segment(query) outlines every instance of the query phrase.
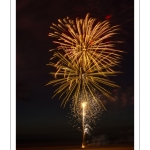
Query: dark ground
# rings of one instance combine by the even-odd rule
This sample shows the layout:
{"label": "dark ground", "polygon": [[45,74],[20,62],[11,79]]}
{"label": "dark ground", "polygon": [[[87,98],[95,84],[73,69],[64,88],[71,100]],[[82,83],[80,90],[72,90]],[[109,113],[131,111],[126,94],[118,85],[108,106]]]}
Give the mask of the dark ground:
{"label": "dark ground", "polygon": [[[77,145],[79,146],[52,146],[54,147],[44,146],[46,147],[42,146],[36,147],[37,146],[27,147],[19,147],[15,150],[79,150],[83,149],[81,147],[81,145]],[[132,145],[108,145],[106,146],[98,146],[100,147],[93,146],[89,146],[84,149],[94,150],[96,149],[97,150],[134,150],[134,146]]]}

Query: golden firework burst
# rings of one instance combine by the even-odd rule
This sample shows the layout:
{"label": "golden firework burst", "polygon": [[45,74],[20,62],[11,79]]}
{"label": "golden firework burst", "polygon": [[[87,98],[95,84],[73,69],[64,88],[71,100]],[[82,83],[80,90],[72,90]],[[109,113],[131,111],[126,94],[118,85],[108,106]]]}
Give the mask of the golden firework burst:
{"label": "golden firework burst", "polygon": [[85,69],[82,68],[82,65],[81,65],[75,61],[71,61],[70,59],[65,57],[65,56],[58,52],[56,52],[53,57],[53,58],[57,58],[60,60],[56,63],[54,63],[50,62],[50,63],[46,65],[49,65],[54,67],[58,70],[55,72],[50,72],[50,74],[54,75],[55,79],[47,83],[46,85],[52,84],[55,85],[60,85],[59,88],[56,89],[55,94],[54,96],[61,93],[60,97],[63,95],[65,95],[65,97],[62,104],[64,104],[64,106],[71,96],[72,95],[74,95],[75,101],[74,100],[75,105],[76,105],[79,98],[79,95],[83,94],[85,100],[88,99],[87,94],[90,93],[95,101],[98,101],[94,95],[93,90],[96,89],[98,90],[106,96],[110,98],[112,98],[109,91],[102,87],[102,85],[105,85],[113,87],[119,87],[112,81],[111,81],[105,77],[116,75],[120,72],[110,71],[105,71],[106,68],[105,67],[103,72],[103,68],[101,66],[101,71],[97,70],[97,68],[95,64],[93,63],[86,65],[85,63]]}
{"label": "golden firework burst", "polygon": [[114,87],[119,87],[112,81],[110,81],[108,77],[121,73],[118,71],[114,71],[113,67],[119,64],[121,59],[120,51],[121,53],[122,51],[115,48],[115,44],[121,41],[114,41],[110,38],[118,33],[119,28],[118,25],[112,27],[108,21],[97,22],[96,18],[90,18],[88,13],[84,19],[76,18],[76,21],[72,20],[68,17],[62,20],[58,19],[59,24],[52,24],[51,28],[55,31],[49,34],[49,36],[54,37],[58,40],[53,42],[58,44],[58,47],[55,49],[53,57],[51,59],[57,58],[58,59],[57,63],[50,62],[48,65],[55,67],[58,70],[55,72],[51,72],[50,74],[54,75],[55,79],[49,82],[45,85],[53,84],[54,85],[60,85],[56,90],[54,96],[58,94],[64,97],[62,104],[64,107],[72,95],[75,99],[74,102],[75,108],[79,99],[79,95],[84,95],[84,100],[88,100],[88,94],[90,94],[95,102],[99,103],[95,96],[93,91],[96,89],[109,98],[112,98],[111,93],[104,88],[103,85]]}
{"label": "golden firework burst", "polygon": [[86,19],[82,19],[76,18],[76,22],[68,17],[62,20],[58,19],[59,23],[60,24],[51,24],[53,25],[49,27],[55,31],[53,33],[49,33],[49,36],[57,38],[57,39],[58,40],[53,42],[58,44],[57,50],[61,50],[65,52],[65,56],[68,56],[71,60],[76,62],[82,64],[84,70],[85,63],[87,65],[93,63],[94,63],[98,70],[101,71],[101,67],[106,67],[108,70],[108,66],[117,65],[120,63],[121,56],[120,54],[121,50],[117,50],[115,47],[115,43],[119,43],[121,41],[114,41],[110,38],[112,37],[116,34],[118,34],[119,29],[119,25],[113,26],[110,25],[109,21],[103,21],[99,22],[94,18],[90,18],[88,13],[85,18]]}

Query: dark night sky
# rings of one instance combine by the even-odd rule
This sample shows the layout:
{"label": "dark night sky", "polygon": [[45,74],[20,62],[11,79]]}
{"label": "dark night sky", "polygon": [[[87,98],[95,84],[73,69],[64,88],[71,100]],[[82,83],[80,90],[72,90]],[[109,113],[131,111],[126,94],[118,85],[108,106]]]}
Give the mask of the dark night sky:
{"label": "dark night sky", "polygon": [[[52,86],[45,86],[45,84],[53,78],[48,74],[53,68],[46,66],[51,56],[50,49],[57,46],[52,43],[53,39],[47,35],[50,31],[49,26],[53,23],[57,23],[58,18],[64,18],[68,16],[71,18],[80,17],[84,18],[87,13],[91,13],[91,17],[95,17],[101,20],[105,20],[106,16],[111,15],[110,21],[113,25],[118,24],[121,26],[120,36],[115,37],[125,41],[119,48],[128,53],[123,54],[123,59],[119,70],[124,73],[112,79],[122,88],[118,89],[110,89],[116,101],[106,100],[105,104],[108,111],[103,113],[103,114],[96,130],[94,134],[106,134],[111,138],[118,136],[119,138],[124,135],[133,135],[134,129],[134,4],[133,0],[89,0],[78,0],[74,1],[70,0],[56,0],[52,1],[48,0],[41,1],[39,0],[35,1],[27,0],[22,1],[18,0],[16,2],[16,135],[17,143],[22,142],[26,142],[38,139],[49,142],[61,142],[57,139],[63,140],[68,139],[75,142],[74,138],[81,142],[81,134],[77,129],[72,127],[68,122],[67,113],[70,111],[68,105],[64,109],[60,107],[61,101],[57,98],[51,99],[53,95],[54,89]],[[119,133],[116,136],[115,133]]]}

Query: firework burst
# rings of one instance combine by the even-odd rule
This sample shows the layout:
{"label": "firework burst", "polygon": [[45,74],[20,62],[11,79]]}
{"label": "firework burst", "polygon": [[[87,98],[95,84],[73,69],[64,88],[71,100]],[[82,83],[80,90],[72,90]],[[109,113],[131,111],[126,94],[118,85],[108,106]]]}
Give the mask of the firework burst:
{"label": "firework burst", "polygon": [[55,95],[60,94],[60,97],[64,96],[62,104],[64,107],[69,100],[71,96],[74,96],[74,107],[76,107],[79,100],[79,95],[84,95],[84,100],[89,101],[88,93],[92,96],[94,101],[98,104],[100,103],[95,96],[93,91],[96,89],[109,98],[112,98],[111,93],[102,86],[105,85],[112,87],[119,87],[115,83],[109,80],[108,76],[112,76],[121,73],[113,70],[113,67],[119,64],[121,59],[120,50],[115,49],[115,43],[120,41],[114,41],[110,39],[116,34],[118,30],[118,26],[111,26],[108,21],[99,22],[94,18],[90,18],[88,13],[84,19],[80,19],[78,18],[74,21],[68,18],[68,17],[62,20],[58,19],[59,24],[52,24],[51,28],[55,31],[49,34],[49,36],[57,38],[57,41],[53,42],[58,44],[57,51],[55,49],[53,57],[52,56],[51,60],[55,58],[59,59],[56,64],[51,62],[48,64],[56,68],[58,70],[55,72],[51,72],[50,74],[54,75],[55,79],[49,82],[47,85],[51,84],[56,85],[61,85],[55,90]]}
{"label": "firework burst", "polygon": [[48,83],[47,85],[51,84],[56,85],[60,85],[59,88],[56,89],[55,94],[54,96],[61,93],[60,97],[63,95],[65,95],[64,99],[62,103],[65,106],[72,94],[73,96],[74,94],[74,104],[75,108],[78,102],[79,98],[80,95],[84,95],[84,100],[86,100],[88,101],[89,99],[87,95],[88,95],[89,92],[93,97],[92,99],[98,103],[99,105],[99,103],[97,99],[94,95],[94,89],[96,89],[98,90],[106,96],[110,98],[112,98],[110,94],[112,94],[101,86],[102,85],[106,85],[112,87],[118,87],[116,84],[105,77],[103,76],[111,76],[115,75],[120,72],[110,71],[105,71],[106,68],[105,67],[103,72],[103,67],[101,67],[101,71],[98,71],[96,65],[93,63],[84,66],[85,68],[85,70],[83,70],[82,66],[74,61],[72,61],[68,58],[65,57],[65,56],[58,52],[56,52],[53,57],[53,58],[57,58],[60,60],[55,64],[56,63],[51,63],[47,64],[50,65],[56,68],[58,70],[55,72],[50,72],[50,74],[54,75],[55,79],[49,82]]}
{"label": "firework burst", "polygon": [[105,21],[99,22],[94,18],[90,18],[88,13],[85,18],[86,19],[82,19],[76,18],[76,21],[72,20],[68,17],[62,20],[58,19],[59,23],[60,24],[51,24],[53,25],[49,27],[55,31],[53,33],[49,33],[49,36],[57,38],[57,39],[58,40],[53,42],[58,44],[57,50],[61,50],[65,52],[65,56],[67,56],[73,61],[82,65],[82,68],[85,69],[84,66],[89,64],[94,63],[98,70],[101,71],[101,67],[103,68],[107,68],[107,70],[111,69],[107,66],[118,65],[120,62],[121,56],[120,54],[121,50],[117,50],[115,47],[115,43],[119,43],[121,41],[114,41],[110,39],[116,34],[118,34],[119,27],[118,25],[114,26],[110,25],[109,21]]}

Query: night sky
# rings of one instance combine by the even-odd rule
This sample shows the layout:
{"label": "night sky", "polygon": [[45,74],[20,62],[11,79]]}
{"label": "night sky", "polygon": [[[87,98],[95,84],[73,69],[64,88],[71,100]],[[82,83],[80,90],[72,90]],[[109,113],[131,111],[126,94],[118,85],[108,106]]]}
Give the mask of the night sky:
{"label": "night sky", "polygon": [[66,116],[70,111],[69,104],[64,108],[60,107],[61,99],[59,101],[57,96],[52,99],[55,88],[52,86],[46,86],[44,85],[54,78],[48,73],[54,68],[45,65],[49,63],[50,58],[52,55],[49,50],[58,46],[51,41],[55,40],[47,35],[51,31],[49,27],[53,23],[57,23],[59,18],[62,19],[68,16],[73,19],[77,17],[85,18],[86,13],[90,13],[90,16],[102,21],[106,19],[109,19],[112,25],[120,25],[120,34],[114,38],[124,41],[124,43],[116,46],[127,53],[122,54],[123,59],[118,70],[124,72],[112,78],[120,87],[119,89],[108,88],[112,93],[115,100],[112,101],[104,97],[103,101],[107,110],[103,113],[93,134],[93,136],[103,135],[107,135],[110,141],[114,141],[122,140],[126,141],[130,138],[132,142],[134,134],[134,1],[132,0],[75,0],[46,0],[42,1],[38,0],[37,1],[25,0],[16,0],[16,140],[17,144],[23,143],[46,142],[51,144],[58,143],[67,143],[68,140],[71,143],[81,143],[81,132],[74,128],[69,124],[69,120]]}

